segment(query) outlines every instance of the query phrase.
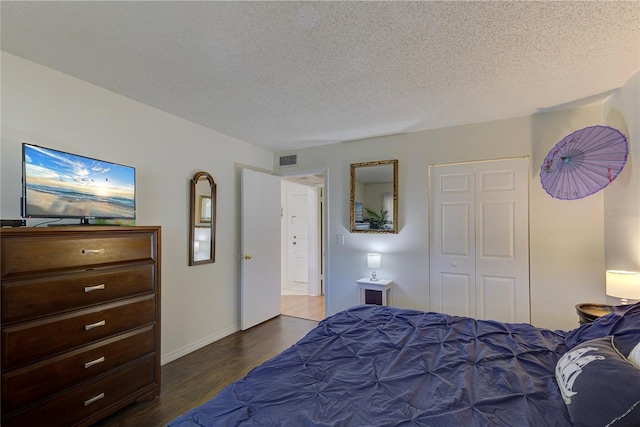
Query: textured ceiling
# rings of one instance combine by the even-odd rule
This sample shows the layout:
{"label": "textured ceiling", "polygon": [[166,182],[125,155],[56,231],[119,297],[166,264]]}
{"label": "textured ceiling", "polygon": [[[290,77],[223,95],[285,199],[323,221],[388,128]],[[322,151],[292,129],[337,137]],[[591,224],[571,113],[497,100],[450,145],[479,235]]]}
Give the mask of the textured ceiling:
{"label": "textured ceiling", "polygon": [[343,141],[528,115],[602,100],[640,69],[640,2],[210,2],[117,2],[16,2],[0,2],[2,49],[236,138],[279,152]]}

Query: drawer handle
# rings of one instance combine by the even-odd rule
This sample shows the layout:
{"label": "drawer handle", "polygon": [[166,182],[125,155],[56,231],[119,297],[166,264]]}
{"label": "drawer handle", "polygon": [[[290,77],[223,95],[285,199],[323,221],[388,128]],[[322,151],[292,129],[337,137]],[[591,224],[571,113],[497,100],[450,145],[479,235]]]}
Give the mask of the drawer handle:
{"label": "drawer handle", "polygon": [[98,290],[104,290],[105,288],[105,284],[99,284],[101,285],[89,286],[84,288],[84,292],[86,293]]}
{"label": "drawer handle", "polygon": [[105,397],[104,393],[100,393],[100,394],[93,397],[85,401],[84,404],[85,407]]}
{"label": "drawer handle", "polygon": [[82,249],[82,253],[85,254],[100,254],[104,252],[104,249]]}
{"label": "drawer handle", "polygon": [[93,366],[104,362],[105,361],[105,357],[103,356],[99,358],[92,361],[86,362],[84,365],[85,369],[89,368]]}
{"label": "drawer handle", "polygon": [[86,325],[85,326],[85,330],[87,331],[98,327],[105,326],[106,324],[106,320],[103,320],[92,324]]}

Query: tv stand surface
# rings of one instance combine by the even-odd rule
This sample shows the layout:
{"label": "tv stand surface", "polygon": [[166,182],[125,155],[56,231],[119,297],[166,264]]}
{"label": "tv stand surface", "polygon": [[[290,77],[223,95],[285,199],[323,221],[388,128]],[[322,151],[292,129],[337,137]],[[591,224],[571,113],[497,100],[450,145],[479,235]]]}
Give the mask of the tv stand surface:
{"label": "tv stand surface", "polygon": [[50,223],[52,224],[47,224],[48,227],[68,227],[85,226],[89,226],[102,227],[106,225],[111,226],[120,226],[120,224],[104,224],[84,223],[68,223],[62,224]]}
{"label": "tv stand surface", "polygon": [[79,223],[68,223],[70,224],[64,223],[63,224],[53,223],[47,224],[47,226],[52,227],[76,226],[95,225],[99,225],[97,224],[91,224],[87,218],[83,218],[82,220],[81,218]]}

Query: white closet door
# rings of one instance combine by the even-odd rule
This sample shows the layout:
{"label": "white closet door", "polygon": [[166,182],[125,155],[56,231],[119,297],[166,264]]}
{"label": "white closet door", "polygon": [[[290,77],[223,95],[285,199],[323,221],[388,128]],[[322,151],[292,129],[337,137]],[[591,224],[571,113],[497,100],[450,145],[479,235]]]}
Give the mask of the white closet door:
{"label": "white closet door", "polygon": [[430,292],[431,310],[456,315],[476,317],[475,298],[475,224],[474,217],[475,211],[474,198],[475,177],[472,164],[431,167],[431,222],[430,245],[431,249],[430,272]]}
{"label": "white closet door", "polygon": [[432,167],[430,172],[431,208],[431,230],[430,289],[431,309],[451,314],[510,322],[530,322],[529,295],[528,209],[528,159],[509,159],[496,161],[437,166]]}
{"label": "white closet door", "polygon": [[480,163],[476,165],[476,263],[477,317],[485,319],[492,319],[509,322],[530,322],[529,289],[528,192],[528,159],[513,159]]}

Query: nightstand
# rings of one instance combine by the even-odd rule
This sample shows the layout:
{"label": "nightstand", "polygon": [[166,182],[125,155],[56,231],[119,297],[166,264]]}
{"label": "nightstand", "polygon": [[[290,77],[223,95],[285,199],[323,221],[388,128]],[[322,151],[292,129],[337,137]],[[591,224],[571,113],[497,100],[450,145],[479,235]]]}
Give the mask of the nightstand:
{"label": "nightstand", "polygon": [[597,319],[607,314],[611,313],[613,307],[609,305],[602,304],[586,303],[582,303],[575,306],[579,319],[579,324],[592,323]]}
{"label": "nightstand", "polygon": [[360,278],[357,282],[360,292],[360,304],[391,305],[391,288],[394,280],[386,279],[379,279],[375,282],[368,278]]}

